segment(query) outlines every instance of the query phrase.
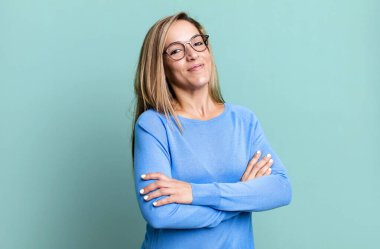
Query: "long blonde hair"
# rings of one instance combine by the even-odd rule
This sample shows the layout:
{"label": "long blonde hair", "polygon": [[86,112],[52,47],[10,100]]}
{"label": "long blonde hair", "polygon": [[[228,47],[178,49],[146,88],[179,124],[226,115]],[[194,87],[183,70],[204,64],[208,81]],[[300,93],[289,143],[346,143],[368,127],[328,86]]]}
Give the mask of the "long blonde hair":
{"label": "long blonde hair", "polygon": [[[174,15],[166,17],[156,22],[149,30],[145,38],[141,49],[137,68],[134,81],[134,89],[137,100],[135,106],[135,115],[132,128],[132,159],[134,156],[134,131],[135,125],[140,115],[148,109],[152,109],[165,115],[171,123],[170,116],[173,117],[178,128],[182,133],[183,129],[173,107],[173,100],[176,100],[174,93],[166,79],[164,70],[163,55],[164,47],[168,31],[172,24],[178,20],[185,20],[193,24],[202,35],[207,33],[201,24],[189,16],[185,12],[181,12]],[[209,85],[209,93],[211,98],[218,103],[223,103],[225,102],[221,94],[216,66],[212,54],[210,43],[208,43],[208,48],[211,55],[211,59],[212,67]]]}

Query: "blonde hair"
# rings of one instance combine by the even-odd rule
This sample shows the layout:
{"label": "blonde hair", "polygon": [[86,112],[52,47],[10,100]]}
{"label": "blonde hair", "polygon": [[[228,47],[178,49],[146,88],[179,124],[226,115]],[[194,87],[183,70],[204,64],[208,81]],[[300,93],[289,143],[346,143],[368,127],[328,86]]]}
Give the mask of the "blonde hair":
{"label": "blonde hair", "polygon": [[[134,131],[135,125],[140,115],[147,110],[152,109],[165,115],[169,122],[171,122],[170,117],[171,115],[182,134],[183,129],[173,107],[173,100],[176,100],[174,93],[170,86],[167,82],[164,70],[163,55],[164,47],[168,31],[172,24],[178,20],[184,20],[193,24],[202,35],[207,33],[201,24],[189,16],[185,12],[181,12],[174,15],[166,17],[156,22],[149,30],[145,38],[141,49],[137,68],[134,81],[134,88],[137,99],[135,106],[135,115],[132,128],[132,159],[134,156]],[[211,61],[212,67],[209,85],[209,93],[211,98],[218,103],[224,103],[220,89],[216,66],[213,58],[211,48],[209,42],[208,49],[211,55]]]}

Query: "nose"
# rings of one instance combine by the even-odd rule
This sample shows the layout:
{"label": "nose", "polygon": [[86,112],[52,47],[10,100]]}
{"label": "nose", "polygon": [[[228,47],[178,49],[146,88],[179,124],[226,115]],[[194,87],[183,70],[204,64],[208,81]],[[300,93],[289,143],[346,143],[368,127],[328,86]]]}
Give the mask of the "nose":
{"label": "nose", "polygon": [[189,44],[191,43],[188,43],[184,46],[186,46],[186,58],[189,60],[193,60],[197,58],[199,57],[197,56],[199,56],[197,51],[195,51],[191,45]]}

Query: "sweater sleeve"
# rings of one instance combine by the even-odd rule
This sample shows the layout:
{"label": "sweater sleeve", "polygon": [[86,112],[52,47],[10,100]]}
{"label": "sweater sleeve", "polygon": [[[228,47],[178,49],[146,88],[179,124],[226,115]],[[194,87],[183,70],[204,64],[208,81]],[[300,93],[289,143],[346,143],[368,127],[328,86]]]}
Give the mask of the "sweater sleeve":
{"label": "sweater sleeve", "polygon": [[152,202],[168,196],[162,196],[146,202],[138,191],[156,180],[142,180],[140,175],[153,172],[160,172],[169,177],[171,177],[170,156],[168,146],[166,131],[163,123],[155,114],[147,115],[143,113],[140,117],[135,126],[134,163],[134,167],[135,189],[139,207],[145,220],[154,228],[181,229],[187,229],[207,227],[215,227],[223,221],[239,214],[241,212],[233,212],[216,210],[210,207],[205,206],[191,205],[173,203],[157,207],[153,206]]}
{"label": "sweater sleeve", "polygon": [[252,127],[253,131],[251,138],[252,145],[250,150],[251,158],[257,150],[261,150],[263,156],[269,153],[274,161],[271,167],[272,169],[271,175],[253,179],[244,182],[228,183],[217,183],[217,182],[201,184],[196,184],[192,183],[193,196],[193,200],[192,204],[206,206],[225,211],[248,211],[248,212],[269,210],[289,204],[291,200],[292,196],[291,186],[289,181],[288,176],[283,164],[275,152],[270,146],[265,136],[262,128],[257,118],[253,115]]}

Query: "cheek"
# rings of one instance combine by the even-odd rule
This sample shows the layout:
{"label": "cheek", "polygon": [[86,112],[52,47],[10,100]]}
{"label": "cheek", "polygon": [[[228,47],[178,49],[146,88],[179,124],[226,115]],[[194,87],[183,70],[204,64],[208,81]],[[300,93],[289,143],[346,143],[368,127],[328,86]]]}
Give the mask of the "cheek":
{"label": "cheek", "polygon": [[181,78],[183,74],[181,65],[177,64],[175,65],[169,64],[165,66],[165,74],[169,81],[174,81],[179,78]]}
{"label": "cheek", "polygon": [[212,65],[211,60],[208,64],[208,72],[211,73],[212,69]]}
{"label": "cheek", "polygon": [[210,73],[211,73],[212,67],[212,63],[211,56],[209,52],[207,52],[207,54],[205,56],[205,61],[207,64],[207,68]]}
{"label": "cheek", "polygon": [[165,76],[170,80],[172,80],[174,73],[175,72],[173,66],[171,65],[166,64],[164,67],[165,72]]}

